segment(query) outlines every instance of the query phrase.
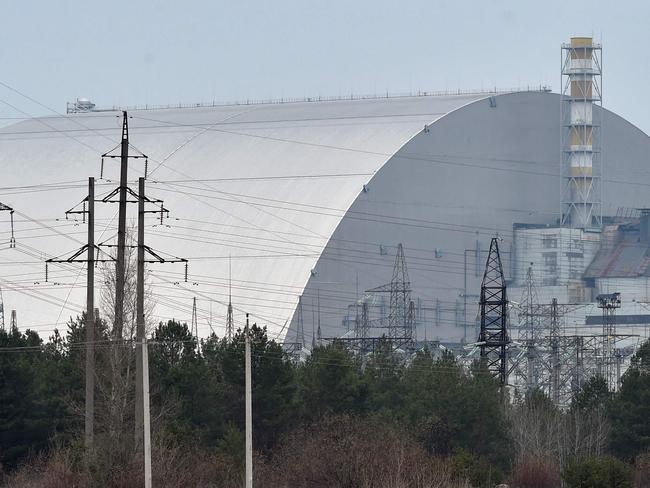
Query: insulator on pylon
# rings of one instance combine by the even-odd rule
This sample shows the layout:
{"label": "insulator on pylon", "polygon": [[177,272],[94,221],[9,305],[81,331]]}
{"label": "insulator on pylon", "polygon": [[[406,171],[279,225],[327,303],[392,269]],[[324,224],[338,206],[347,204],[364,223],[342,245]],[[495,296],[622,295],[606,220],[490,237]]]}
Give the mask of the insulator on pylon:
{"label": "insulator on pylon", "polygon": [[10,212],[11,229],[10,248],[15,248],[14,226],[14,212],[12,209]]}

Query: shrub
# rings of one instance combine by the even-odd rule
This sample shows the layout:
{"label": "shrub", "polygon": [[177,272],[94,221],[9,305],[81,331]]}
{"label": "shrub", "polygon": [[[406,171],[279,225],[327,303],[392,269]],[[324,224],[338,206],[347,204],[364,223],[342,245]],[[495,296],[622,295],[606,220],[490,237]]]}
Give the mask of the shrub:
{"label": "shrub", "polygon": [[574,460],[569,463],[562,474],[568,488],[632,488],[632,472],[631,467],[619,460],[611,457],[601,457],[599,458],[589,458],[578,461]]}
{"label": "shrub", "polygon": [[453,475],[457,478],[463,478],[468,479],[473,487],[492,487],[496,483],[500,482],[502,478],[502,474],[500,470],[489,462],[485,457],[477,455],[466,450],[458,449],[449,459]]}
{"label": "shrub", "polygon": [[528,458],[519,462],[514,468],[513,472],[510,479],[510,483],[513,488],[555,488],[561,485],[561,478],[559,466],[550,460],[532,458]]}
{"label": "shrub", "polygon": [[638,455],[635,460],[634,479],[634,485],[640,487],[645,487],[650,486],[650,452],[645,452],[645,453]]}
{"label": "shrub", "polygon": [[431,456],[413,439],[402,430],[385,422],[348,416],[340,416],[327,418],[310,426],[302,427],[285,436],[269,461],[255,473],[257,487],[266,488],[331,487],[388,487],[439,488],[467,487],[465,482],[454,481],[448,462]]}

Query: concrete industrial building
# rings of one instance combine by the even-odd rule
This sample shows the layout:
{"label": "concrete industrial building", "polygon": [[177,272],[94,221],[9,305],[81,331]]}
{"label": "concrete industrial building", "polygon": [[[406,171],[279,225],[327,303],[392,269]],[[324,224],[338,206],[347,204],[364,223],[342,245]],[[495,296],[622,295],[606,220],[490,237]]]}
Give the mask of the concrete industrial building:
{"label": "concrete industrial building", "polygon": [[[650,208],[646,179],[650,148],[648,136],[618,115],[600,107],[591,84],[597,75],[583,54],[590,46],[582,39],[567,72],[569,91],[561,95],[544,90],[491,93],[422,94],[411,96],[130,110],[131,143],[148,156],[148,193],[164,199],[173,216],[161,225],[152,219],[146,240],[151,247],[191,259],[187,284],[181,268],[149,266],[155,320],[172,316],[189,321],[193,296],[197,296],[200,334],[223,334],[228,296],[229,258],[232,264],[232,292],[236,325],[241,325],[245,310],[280,338],[310,344],[320,327],[322,337],[351,336],[364,303],[375,335],[387,327],[390,304],[388,294],[365,292],[391,282],[397,246],[402,243],[409,276],[416,338],[450,343],[471,343],[477,338],[477,301],[490,239],[498,234],[511,299],[517,301],[532,262],[541,301],[555,297],[562,303],[592,303],[597,295],[620,285],[615,279],[647,280],[645,270],[619,277],[593,263],[604,260],[602,225],[642,226],[639,214],[621,220],[621,209]],[[92,111],[31,119],[0,129],[0,166],[6,174],[0,200],[16,209],[16,249],[5,249],[0,280],[7,308],[16,308],[25,327],[42,323],[45,330],[84,308],[78,268],[71,265],[53,267],[45,284],[42,259],[77,248],[85,230],[55,219],[85,196],[85,177],[100,174],[99,156],[119,142],[119,112]],[[626,303],[620,314],[643,316],[648,299],[647,285],[633,283],[635,302]],[[105,205],[102,225],[98,225],[98,241],[111,241],[114,208]],[[117,169],[107,160],[100,188],[104,194],[114,188]],[[568,326],[585,325],[585,316],[598,314],[595,305],[566,317]],[[144,173],[143,163],[133,161],[130,181]],[[628,237],[620,237],[629,249],[639,247]]]}

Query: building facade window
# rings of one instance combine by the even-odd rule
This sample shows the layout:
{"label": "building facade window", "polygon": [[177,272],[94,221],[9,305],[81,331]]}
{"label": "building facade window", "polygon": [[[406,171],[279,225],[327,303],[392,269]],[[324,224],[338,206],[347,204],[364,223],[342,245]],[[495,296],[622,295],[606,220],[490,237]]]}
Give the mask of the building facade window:
{"label": "building facade window", "polygon": [[542,247],[545,249],[556,249],[558,244],[558,240],[556,235],[547,235],[542,237]]}
{"label": "building facade window", "polygon": [[553,275],[557,274],[557,253],[555,252],[542,253],[544,262],[545,270],[547,274]]}
{"label": "building facade window", "polygon": [[582,240],[580,239],[574,239],[573,242],[573,249],[579,251],[583,251],[584,249],[584,244]]}

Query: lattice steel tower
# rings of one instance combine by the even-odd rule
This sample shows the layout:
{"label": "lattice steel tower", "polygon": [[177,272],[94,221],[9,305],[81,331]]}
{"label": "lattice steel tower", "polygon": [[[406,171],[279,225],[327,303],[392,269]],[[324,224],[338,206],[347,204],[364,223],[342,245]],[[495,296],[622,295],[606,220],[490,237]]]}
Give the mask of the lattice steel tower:
{"label": "lattice steel tower", "polygon": [[574,228],[600,228],[602,224],[602,180],[603,166],[601,155],[602,78],[602,48],[600,44],[594,44],[591,37],[575,37],[567,44],[561,46],[561,78],[562,94],[561,98],[562,126],[562,164],[561,221],[562,225]]}
{"label": "lattice steel tower", "polygon": [[620,293],[614,293],[610,294],[601,294],[596,297],[598,307],[602,309],[603,313],[602,326],[602,354],[600,364],[598,369],[601,376],[607,381],[608,387],[611,391],[616,391],[618,382],[617,369],[618,358],[617,357],[616,345],[617,335],[615,314],[617,309],[621,307],[621,297]]}
{"label": "lattice steel tower", "polygon": [[298,324],[296,330],[296,343],[300,344],[300,348],[301,352],[305,345],[304,322],[303,317],[302,294],[298,298]]}
{"label": "lattice steel tower", "polygon": [[507,382],[507,346],[510,342],[507,331],[507,305],[506,286],[499,252],[498,239],[492,238],[481,288],[480,303],[480,333],[479,338],[481,358],[485,360],[489,369],[495,378],[504,386]]}
{"label": "lattice steel tower", "polygon": [[562,334],[559,316],[557,299],[553,298],[551,303],[549,344],[550,348],[550,365],[551,379],[550,383],[551,397],[555,405],[559,405],[561,396],[561,375],[562,369],[561,352],[561,344]]}
{"label": "lattice steel tower", "polygon": [[526,391],[529,392],[537,388],[540,378],[539,364],[540,360],[539,342],[541,333],[538,297],[531,263],[527,271],[526,277],[521,300],[521,310],[519,318],[519,340],[522,341],[525,349],[525,355],[526,365],[525,369]]}
{"label": "lattice steel tower", "polygon": [[413,331],[409,312],[411,287],[406,265],[402,243],[398,243],[396,257],[390,287],[389,330],[389,337],[394,341],[395,345],[399,345],[412,342],[413,337]]}
{"label": "lattice steel tower", "polygon": [[193,297],[192,313],[191,320],[191,324],[190,331],[193,336],[198,340],[198,321],[197,312],[196,297]]}
{"label": "lattice steel tower", "polygon": [[232,276],[231,259],[229,256],[229,298],[227,308],[226,333],[226,340],[231,341],[234,335],[234,322],[232,300]]}
{"label": "lattice steel tower", "polygon": [[393,269],[393,275],[390,283],[374,288],[365,291],[369,293],[389,293],[390,297],[390,304],[388,320],[388,337],[391,341],[394,347],[411,346],[415,337],[414,329],[415,327],[414,306],[411,301],[411,286],[408,274],[402,243],[398,243],[397,251]]}

